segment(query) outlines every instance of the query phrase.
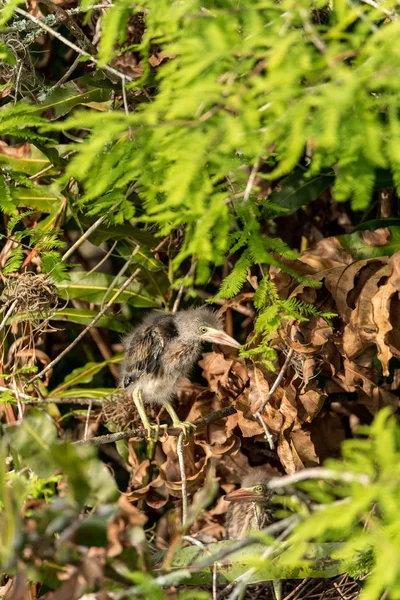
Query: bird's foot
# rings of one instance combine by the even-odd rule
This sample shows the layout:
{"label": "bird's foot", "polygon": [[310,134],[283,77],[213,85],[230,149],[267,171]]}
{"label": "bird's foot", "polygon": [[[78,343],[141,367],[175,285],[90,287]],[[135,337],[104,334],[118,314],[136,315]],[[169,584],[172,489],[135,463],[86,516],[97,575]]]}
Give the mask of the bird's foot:
{"label": "bird's foot", "polygon": [[194,433],[196,429],[196,425],[188,421],[182,421],[178,420],[180,421],[174,421],[173,423],[173,427],[181,429],[183,434],[185,438],[189,437],[194,434]]}
{"label": "bird's foot", "polygon": [[168,426],[166,424],[162,425],[155,424],[157,425],[150,425],[146,426],[146,440],[154,442],[161,441],[165,441],[168,437],[167,428]]}

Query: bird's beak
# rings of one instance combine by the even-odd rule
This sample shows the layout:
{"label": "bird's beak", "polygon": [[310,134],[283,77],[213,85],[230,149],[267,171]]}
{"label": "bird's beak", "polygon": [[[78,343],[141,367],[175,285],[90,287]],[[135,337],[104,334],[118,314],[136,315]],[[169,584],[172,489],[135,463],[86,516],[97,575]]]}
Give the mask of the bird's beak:
{"label": "bird's beak", "polygon": [[204,341],[232,347],[239,348],[240,344],[233,338],[223,331],[216,329],[208,328],[206,333],[202,334],[201,337]]}
{"label": "bird's beak", "polygon": [[226,495],[225,496],[225,500],[233,502],[254,501],[260,500],[261,494],[254,491],[254,488],[250,487],[251,488],[241,488],[234,491]]}

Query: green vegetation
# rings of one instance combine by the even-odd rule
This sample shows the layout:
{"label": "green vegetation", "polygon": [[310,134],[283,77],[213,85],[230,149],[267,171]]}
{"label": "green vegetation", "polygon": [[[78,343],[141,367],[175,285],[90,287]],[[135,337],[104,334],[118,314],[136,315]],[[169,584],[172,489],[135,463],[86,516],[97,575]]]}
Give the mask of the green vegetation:
{"label": "green vegetation", "polygon": [[[116,0],[111,6],[39,0],[40,13],[11,0],[0,11],[0,270],[0,406],[2,426],[0,469],[0,562],[4,584],[19,576],[30,588],[31,598],[50,598],[52,589],[73,599],[104,588],[117,598],[166,597],[165,587],[182,585],[178,598],[210,597],[197,586],[213,584],[209,565],[188,568],[187,560],[201,561],[232,543],[223,541],[223,494],[240,480],[240,472],[261,464],[281,475],[324,464],[335,476],[296,483],[277,494],[280,514],[291,526],[276,539],[267,533],[257,533],[257,547],[242,548],[218,574],[220,585],[244,578],[231,589],[266,580],[337,576],[345,572],[362,583],[362,599],[400,598],[399,430],[392,412],[397,411],[400,344],[398,337],[400,222],[398,216],[400,183],[400,11],[396,0],[279,1],[271,0]],[[173,439],[155,446],[128,432],[137,416],[118,390],[118,365],[123,356],[120,336],[137,324],[148,309],[174,310],[206,302],[221,305],[228,329],[242,342],[241,361],[208,351],[193,376],[198,382],[179,392],[179,412],[196,421],[230,405],[233,409],[184,448],[192,526],[179,523],[182,476]],[[290,350],[291,362],[259,422],[255,416]],[[91,445],[72,442],[120,431],[125,433],[97,451]],[[201,557],[183,543],[185,533],[202,540]],[[273,452],[263,439],[264,429],[271,431],[276,447]]]}

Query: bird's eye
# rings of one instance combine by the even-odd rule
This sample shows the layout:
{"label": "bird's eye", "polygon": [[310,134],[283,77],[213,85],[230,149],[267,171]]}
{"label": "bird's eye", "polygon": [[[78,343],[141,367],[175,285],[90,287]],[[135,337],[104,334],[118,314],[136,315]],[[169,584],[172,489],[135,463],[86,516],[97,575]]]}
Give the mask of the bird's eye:
{"label": "bird's eye", "polygon": [[204,334],[205,333],[207,333],[207,327],[205,326],[200,326],[200,332]]}
{"label": "bird's eye", "polygon": [[255,491],[258,493],[262,493],[264,490],[264,486],[260,485],[261,486],[256,486]]}

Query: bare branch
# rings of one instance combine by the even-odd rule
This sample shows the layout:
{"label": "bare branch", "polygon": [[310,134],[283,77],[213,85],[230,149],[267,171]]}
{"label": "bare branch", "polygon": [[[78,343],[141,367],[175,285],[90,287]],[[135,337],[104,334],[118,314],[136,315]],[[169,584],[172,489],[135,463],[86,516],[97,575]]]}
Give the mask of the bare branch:
{"label": "bare branch", "polygon": [[321,467],[314,467],[312,468],[304,469],[293,474],[280,477],[272,478],[267,485],[270,489],[275,489],[288,486],[301,481],[312,479],[321,479],[334,480],[348,482],[356,482],[365,485],[370,485],[370,478],[365,474],[358,474],[347,472],[334,471],[334,470]]}
{"label": "bare branch", "polygon": [[[98,60],[88,52],[80,48],[75,44],[66,38],[50,27],[44,22],[36,17],[30,14],[26,11],[18,7],[15,7],[15,12],[21,15],[30,20],[43,29],[49,33],[60,41],[74,50],[80,55],[89,57],[95,64],[98,64]],[[132,81],[133,79],[126,75],[107,65],[101,68],[112,74],[122,80],[122,81],[127,80]]]}
{"label": "bare branch", "polygon": [[116,209],[121,203],[121,201],[119,201],[111,207],[110,210],[105,213],[87,229],[83,235],[79,237],[79,238],[68,250],[62,257],[62,262],[65,262],[82,243],[101,225],[108,216],[110,212]]}
{"label": "bare branch", "polygon": [[260,407],[253,416],[258,419],[265,432],[265,437],[269,444],[271,450],[274,450],[274,444],[272,436],[262,416],[262,412],[263,412],[266,405],[270,400],[278,387],[283,378],[286,371],[289,365],[294,351],[290,349],[286,357],[286,359],[275,381],[265,399]]}
{"label": "bare branch", "polygon": [[187,483],[184,458],[183,451],[183,444],[185,439],[185,435],[182,431],[178,438],[177,447],[177,452],[180,471],[181,476],[182,490],[182,528],[184,528],[187,520],[188,506]]}
{"label": "bare branch", "polygon": [[[73,443],[79,445],[90,443],[97,446],[110,443],[124,439],[130,439],[134,438],[139,439],[146,439],[146,434],[145,430],[141,428],[142,429],[137,429],[99,436],[86,440],[80,440]],[[208,425],[237,412],[235,408],[231,405],[227,407],[209,414],[207,417],[201,418],[193,423],[196,427],[197,430],[207,427]],[[178,437],[182,432],[181,428],[171,427],[167,431],[168,435]]]}
{"label": "bare branch", "polygon": [[265,399],[260,407],[256,412],[254,416],[261,415],[266,405],[270,400],[281,382],[288,367],[290,363],[293,353],[293,349],[290,349],[286,357],[286,359],[275,381]]}

